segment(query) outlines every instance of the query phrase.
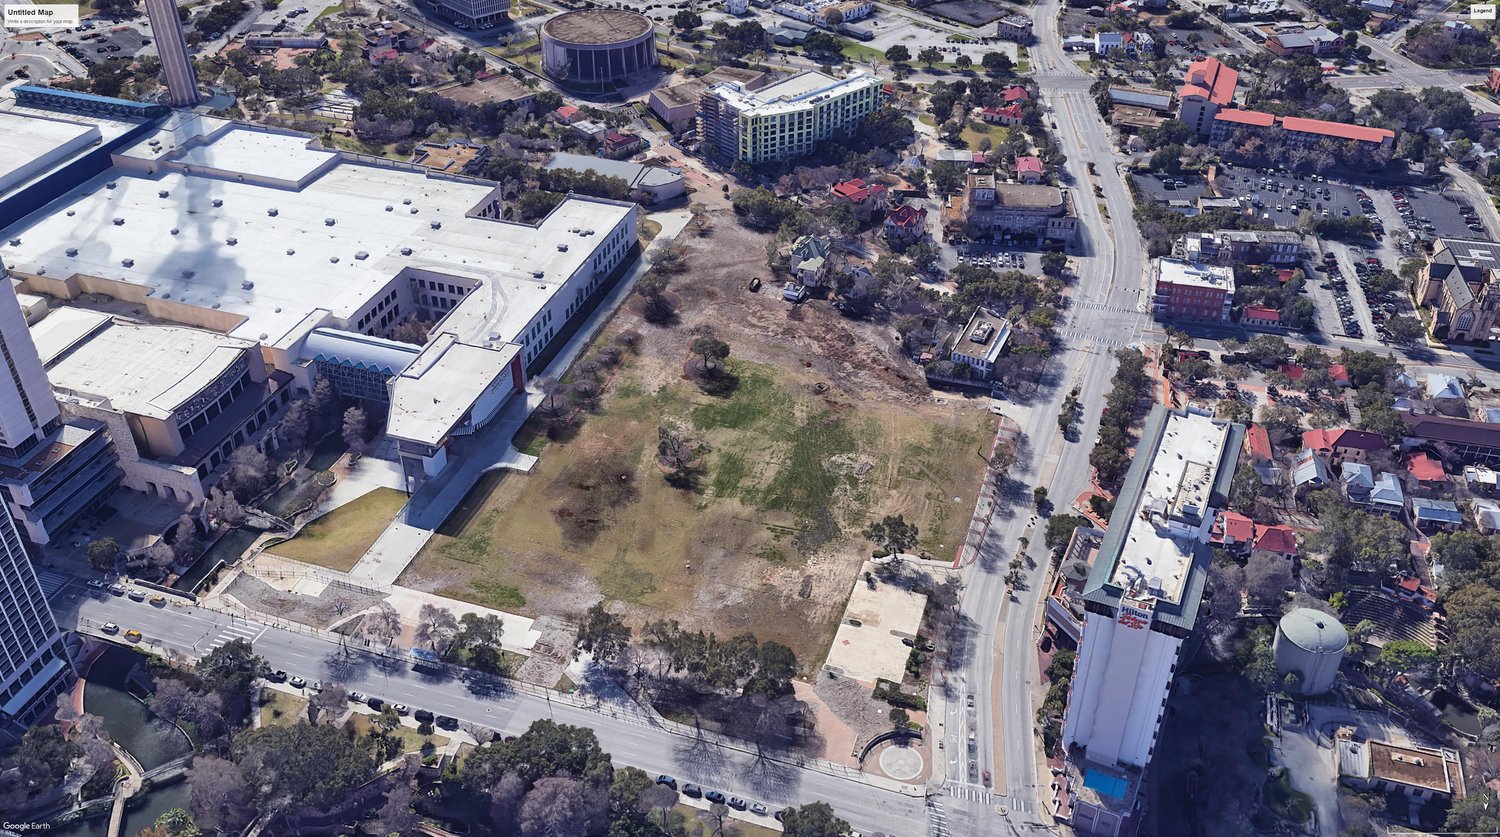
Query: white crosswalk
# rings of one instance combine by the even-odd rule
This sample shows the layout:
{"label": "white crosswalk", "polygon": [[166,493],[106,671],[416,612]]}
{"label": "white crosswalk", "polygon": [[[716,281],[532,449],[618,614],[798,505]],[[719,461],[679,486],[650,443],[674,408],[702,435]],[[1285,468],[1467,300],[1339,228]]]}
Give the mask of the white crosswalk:
{"label": "white crosswalk", "polygon": [[981,787],[955,783],[950,783],[945,786],[945,794],[960,799],[976,801],[986,805],[991,804],[997,797]]}
{"label": "white crosswalk", "polygon": [[50,600],[68,584],[71,578],[54,572],[45,570],[38,573],[39,582],[45,598]]}
{"label": "white crosswalk", "polygon": [[234,624],[222,630],[208,646],[209,650],[215,649],[236,639],[243,639],[253,642],[263,630],[262,626],[254,626],[239,624]]}

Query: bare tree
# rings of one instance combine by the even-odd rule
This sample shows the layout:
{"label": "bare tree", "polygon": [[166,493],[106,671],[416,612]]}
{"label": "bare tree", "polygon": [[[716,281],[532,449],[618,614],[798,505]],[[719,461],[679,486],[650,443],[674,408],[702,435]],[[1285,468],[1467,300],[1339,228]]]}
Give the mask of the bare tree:
{"label": "bare tree", "polygon": [[209,519],[226,526],[237,527],[243,524],[246,519],[246,514],[242,506],[232,493],[223,491],[214,486],[210,491],[204,510]]}
{"label": "bare tree", "polygon": [[238,833],[249,823],[256,813],[249,784],[239,765],[210,754],[195,757],[189,773],[192,792],[190,808],[195,822],[202,828],[216,830],[222,833]]}
{"label": "bare tree", "polygon": [[445,656],[458,630],[458,620],[450,610],[431,604],[423,604],[420,609],[418,622],[414,637],[417,642],[426,645],[440,656]]}
{"label": "bare tree", "polygon": [[521,803],[519,821],[521,837],[554,837],[558,835],[582,835],[594,833],[605,825],[609,802],[602,791],[574,778],[550,777],[537,781]]}
{"label": "bare tree", "polygon": [[402,629],[402,622],[399,612],[388,602],[382,601],[373,612],[365,615],[362,619],[360,630],[365,637],[373,641],[379,642],[387,646],[391,645],[400,634]]}
{"label": "bare tree", "polygon": [[660,816],[660,822],[663,833],[667,831],[667,816],[675,807],[678,801],[678,792],[662,784],[656,784],[643,790],[640,794],[638,803],[640,810],[644,813],[658,812]]}
{"label": "bare tree", "polygon": [[363,408],[356,406],[348,408],[343,414],[341,432],[342,438],[352,451],[357,454],[362,453],[368,440],[368,434],[369,424],[367,415]]}
{"label": "bare tree", "polygon": [[1250,558],[1245,567],[1245,585],[1251,602],[1263,607],[1278,605],[1285,597],[1286,592],[1291,586],[1292,578],[1288,560],[1280,555],[1266,552],[1255,552]]}
{"label": "bare tree", "polygon": [[322,716],[327,715],[326,720],[331,723],[336,721],[348,707],[348,690],[341,685],[333,683],[327,683],[321,691],[315,693],[309,701],[310,718],[315,722],[322,720]]}

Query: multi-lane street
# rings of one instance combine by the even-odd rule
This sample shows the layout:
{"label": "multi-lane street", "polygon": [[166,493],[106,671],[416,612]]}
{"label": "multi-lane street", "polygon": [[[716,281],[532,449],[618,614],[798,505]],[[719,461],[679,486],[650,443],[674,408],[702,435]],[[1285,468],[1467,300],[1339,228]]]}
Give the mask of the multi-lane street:
{"label": "multi-lane street", "polygon": [[[949,783],[944,805],[948,830],[954,834],[998,833],[1029,833],[1050,827],[1053,820],[1041,800],[1050,792],[1038,770],[1032,690],[1037,683],[1036,625],[1048,563],[1042,536],[1046,522],[1031,513],[1031,488],[1045,486],[1058,514],[1068,512],[1068,503],[1088,486],[1089,468],[1087,460],[1112,372],[1112,352],[1140,341],[1151,322],[1143,312],[1145,278],[1143,256],[1128,190],[1118,172],[1107,126],[1101,120],[1088,89],[1093,80],[1062,52],[1056,29],[1057,0],[1038,5],[1034,17],[1039,45],[1030,53],[1049,125],[1067,157],[1065,182],[1080,222],[1080,240],[1073,250],[1076,279],[1049,381],[1033,396],[1012,393],[1013,413],[1022,430],[1019,459],[1011,470],[1010,493],[1000,502],[967,583],[961,610],[971,636],[949,663],[945,741]],[[965,766],[968,696],[973,694],[979,768],[993,775],[993,795],[976,793]],[[1085,409],[1077,427],[1065,439],[1056,425],[1062,399],[1076,386]],[[1004,575],[1024,536],[1030,560],[1014,597],[1005,595]]]}
{"label": "multi-lane street", "polygon": [[654,775],[663,773],[765,804],[772,809],[823,799],[860,831],[904,836],[926,834],[927,808],[920,792],[901,792],[890,783],[878,785],[832,765],[804,765],[790,758],[757,758],[752,745],[740,749],[666,727],[626,701],[583,706],[545,691],[521,691],[489,681],[466,681],[416,672],[408,661],[342,646],[323,636],[293,631],[178,602],[160,606],[89,590],[76,581],[52,600],[59,622],[99,637],[101,626],[112,621],[124,631],[140,630],[149,649],[195,657],[236,638],[248,639],[272,667],[307,679],[337,682],[351,689],[514,735],[542,717],[594,729],[604,747],[620,765],[635,765]]}

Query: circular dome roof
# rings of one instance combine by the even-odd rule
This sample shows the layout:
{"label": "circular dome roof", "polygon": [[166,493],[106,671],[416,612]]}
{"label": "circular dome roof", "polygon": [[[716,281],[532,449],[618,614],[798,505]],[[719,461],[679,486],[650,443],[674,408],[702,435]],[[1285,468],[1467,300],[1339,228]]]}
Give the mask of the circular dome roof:
{"label": "circular dome roof", "polygon": [[1348,633],[1336,617],[1321,611],[1308,608],[1298,608],[1285,615],[1279,622],[1279,629],[1289,640],[1302,649],[1318,653],[1332,653],[1341,652],[1348,646]]}
{"label": "circular dome roof", "polygon": [[651,32],[653,25],[646,16],[633,11],[614,9],[591,9],[563,13],[548,20],[542,27],[542,32],[551,38],[571,44],[584,46],[614,44],[640,37]]}

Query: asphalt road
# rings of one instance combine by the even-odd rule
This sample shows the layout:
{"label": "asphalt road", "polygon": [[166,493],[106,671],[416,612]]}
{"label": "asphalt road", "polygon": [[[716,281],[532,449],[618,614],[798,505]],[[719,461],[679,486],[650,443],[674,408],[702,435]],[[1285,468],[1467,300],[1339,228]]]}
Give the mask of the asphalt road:
{"label": "asphalt road", "polygon": [[335,681],[355,690],[514,735],[542,717],[594,729],[602,745],[620,765],[634,765],[654,775],[664,773],[753,801],[762,801],[772,809],[823,799],[861,832],[883,831],[893,835],[918,835],[927,833],[925,800],[844,776],[802,767],[791,761],[756,757],[755,753],[676,733],[655,725],[632,704],[608,703],[598,707],[583,707],[489,682],[464,681],[414,672],[406,660],[390,659],[362,650],[344,649],[326,639],[179,603],[159,607],[101,593],[87,594],[76,581],[52,601],[59,623],[100,637],[100,625],[114,621],[122,630],[139,629],[152,650],[173,650],[194,657],[237,637],[247,638],[272,667],[309,680]]}
{"label": "asphalt road", "polygon": [[[1035,712],[1031,691],[1037,681],[1036,626],[1048,562],[1042,536],[1046,522],[1031,514],[1031,488],[1045,485],[1057,513],[1067,513],[1070,502],[1087,487],[1089,453],[1113,369],[1112,352],[1140,341],[1152,324],[1142,310],[1145,280],[1143,253],[1128,191],[1119,173],[1107,126],[1101,120],[1088,90],[1092,79],[1061,51],[1055,30],[1058,0],[1047,0],[1034,13],[1038,44],[1030,54],[1049,122],[1067,157],[1066,178],[1080,222],[1081,238],[1072,251],[1077,279],[1060,333],[1063,342],[1047,379],[1035,394],[1011,393],[1016,406],[1006,411],[1021,424],[1022,438],[1007,497],[1002,498],[970,575],[960,608],[969,634],[961,652],[949,659],[945,748],[950,778],[944,801],[946,825],[951,834],[1033,833],[1051,828],[1051,817],[1040,807],[1039,776],[1035,755]],[[970,783],[965,758],[970,717],[978,730],[976,752],[979,769],[993,772],[993,797]],[[1057,418],[1063,398],[1075,385],[1080,391],[1084,414],[1066,440],[1058,431]],[[1014,596],[1006,596],[1003,578],[1023,536],[1028,538],[1030,563]],[[972,716],[965,703],[968,695],[976,697]],[[1091,178],[1085,166],[1092,161],[1099,175]]]}

